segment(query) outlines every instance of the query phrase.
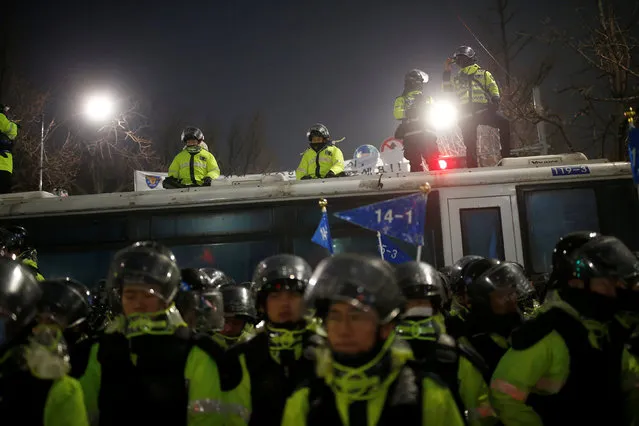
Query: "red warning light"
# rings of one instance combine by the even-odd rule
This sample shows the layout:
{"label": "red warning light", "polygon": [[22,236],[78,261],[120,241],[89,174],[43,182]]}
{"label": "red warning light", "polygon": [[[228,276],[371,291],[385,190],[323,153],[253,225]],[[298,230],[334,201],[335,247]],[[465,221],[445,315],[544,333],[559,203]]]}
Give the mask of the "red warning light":
{"label": "red warning light", "polygon": [[444,159],[439,159],[438,161],[438,165],[440,170],[444,170],[447,169],[448,165],[447,161]]}

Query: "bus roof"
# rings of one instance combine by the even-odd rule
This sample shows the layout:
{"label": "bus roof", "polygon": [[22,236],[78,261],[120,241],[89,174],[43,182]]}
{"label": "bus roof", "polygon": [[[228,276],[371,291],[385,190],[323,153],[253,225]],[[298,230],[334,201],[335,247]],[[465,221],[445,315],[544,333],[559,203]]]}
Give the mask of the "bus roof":
{"label": "bus roof", "polygon": [[48,193],[36,192],[0,195],[0,218],[6,219],[74,214],[124,212],[140,210],[175,209],[187,207],[225,205],[305,199],[341,197],[390,193],[405,193],[416,192],[424,183],[429,183],[433,189],[449,187],[464,187],[482,185],[545,183],[623,178],[632,179],[630,165],[626,162],[584,161],[567,166],[566,161],[557,162],[541,161],[524,164],[507,162],[504,166],[416,173],[395,173],[304,181],[287,180],[284,176],[264,175],[261,180],[237,178],[214,182],[211,187],[86,195],[58,197]]}

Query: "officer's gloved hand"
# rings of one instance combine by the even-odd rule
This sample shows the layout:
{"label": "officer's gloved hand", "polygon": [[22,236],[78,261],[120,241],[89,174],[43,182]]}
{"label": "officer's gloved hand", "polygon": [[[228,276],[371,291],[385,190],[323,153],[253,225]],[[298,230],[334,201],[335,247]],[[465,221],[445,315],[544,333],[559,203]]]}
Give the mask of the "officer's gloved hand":
{"label": "officer's gloved hand", "polygon": [[174,189],[179,188],[183,185],[180,184],[179,180],[171,176],[167,176],[163,181],[162,184],[163,188],[168,189]]}
{"label": "officer's gloved hand", "polygon": [[325,178],[331,178],[336,177],[335,173],[331,170],[325,175]]}
{"label": "officer's gloved hand", "polygon": [[203,179],[202,186],[211,186],[212,182],[212,179],[208,176]]}
{"label": "officer's gloved hand", "polygon": [[307,175],[303,176],[300,180],[306,180],[311,179],[313,178],[309,175]]}
{"label": "officer's gloved hand", "polygon": [[500,104],[500,98],[498,97],[493,97],[488,105],[488,110],[492,112],[497,112],[499,108]]}

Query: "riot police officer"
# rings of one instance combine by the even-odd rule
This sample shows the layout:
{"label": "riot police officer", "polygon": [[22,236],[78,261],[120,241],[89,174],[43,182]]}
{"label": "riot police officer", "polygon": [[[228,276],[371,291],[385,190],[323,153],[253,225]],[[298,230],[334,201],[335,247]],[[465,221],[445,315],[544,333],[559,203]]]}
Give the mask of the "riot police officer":
{"label": "riot police officer", "polygon": [[224,347],[228,348],[251,338],[254,331],[253,327],[256,323],[258,318],[255,302],[251,288],[250,283],[242,283],[238,284],[227,284],[220,287],[221,292],[224,304],[224,328],[213,335],[214,339]]}
{"label": "riot police officer", "polygon": [[218,286],[204,270],[192,268],[186,268],[181,270],[181,286],[176,299],[176,306],[187,324],[193,331],[211,336],[217,331],[224,327],[224,321],[223,312],[218,311],[223,307],[223,297]]}
{"label": "riot police officer", "polygon": [[87,364],[91,347],[96,342],[97,334],[90,327],[89,319],[92,307],[93,297],[90,290],[83,284],[76,280],[67,277],[59,279],[41,281],[43,295],[39,305],[39,322],[58,325],[63,332],[64,338],[68,346],[72,367],[70,376],[78,378],[83,375]]}
{"label": "riot police officer", "polygon": [[0,252],[3,256],[16,258],[32,270],[39,282],[45,280],[38,268],[37,257],[37,253],[36,249],[28,244],[28,234],[25,228],[21,226],[9,226],[4,228],[0,228]]}
{"label": "riot police officer", "polygon": [[210,186],[213,180],[217,179],[220,175],[220,170],[214,155],[202,147],[204,136],[200,128],[188,127],[183,130],[181,137],[182,143],[186,145],[186,148],[176,155],[169,167],[168,176],[163,182],[163,186],[168,189],[183,186]]}
{"label": "riot police officer", "polygon": [[249,341],[236,345],[228,351],[229,357],[239,357],[244,368],[244,378],[241,385],[242,405],[251,409],[250,425],[280,425],[286,400],[299,385],[313,375],[314,367],[312,360],[306,357],[305,349],[312,344],[313,332],[309,330],[307,321],[303,317],[304,311],[303,294],[313,271],[308,263],[300,257],[288,254],[280,254],[265,259],[257,265],[252,279],[256,293],[256,306],[258,312],[265,322],[264,328]]}
{"label": "riot police officer", "polygon": [[424,171],[424,160],[431,171],[437,168],[437,164],[439,153],[437,142],[437,136],[433,129],[428,125],[425,119],[427,109],[433,102],[431,97],[424,94],[424,87],[428,82],[429,78],[428,74],[415,68],[405,76],[404,89],[402,94],[395,99],[394,108],[394,117],[401,122],[395,133],[395,137],[403,140],[405,158],[410,162],[411,172],[419,172]]}
{"label": "riot police officer", "polygon": [[[459,121],[459,126],[462,132],[463,141],[466,146],[466,157],[467,167],[471,168],[478,167],[477,150],[477,126],[486,125],[499,129],[502,159],[508,157],[510,153],[510,122],[499,110],[501,98],[498,86],[492,74],[478,65],[475,51],[470,46],[461,46],[455,52],[453,56],[446,61],[443,76],[443,88],[445,92],[453,92],[457,97],[461,107],[462,116]],[[454,62],[460,69],[458,74],[451,78],[451,66]]]}
{"label": "riot police officer", "polygon": [[2,327],[0,338],[0,421],[4,423],[15,423],[23,425],[43,426],[89,426],[84,402],[82,389],[78,381],[66,375],[70,369],[69,358],[61,331],[57,326],[37,325],[38,305],[42,295],[41,288],[28,268],[15,261],[0,257],[0,323]]}
{"label": "riot police officer", "polygon": [[[161,244],[146,241],[136,243],[116,253],[109,270],[107,284],[117,295],[123,314],[117,317],[93,347],[85,374],[80,380],[86,396],[89,414],[98,417],[101,426],[117,425],[164,424],[180,425],[217,424],[236,416],[242,417],[246,413],[227,403],[230,394],[224,395],[220,375],[224,352],[207,336],[193,336],[173,302],[181,282],[181,275],[173,253]],[[221,302],[214,310],[221,315],[222,309]]]}
{"label": "riot police officer", "polygon": [[402,318],[396,328],[398,336],[409,343],[416,358],[427,371],[434,371],[444,379],[456,399],[461,411],[467,413],[469,423],[474,424],[487,423],[486,418],[495,418],[488,400],[487,367],[480,355],[467,345],[456,342],[452,337],[445,334],[443,306],[446,299],[443,280],[440,273],[428,263],[412,261],[401,264],[396,267],[396,277],[404,295],[407,300]]}
{"label": "riot police officer", "polygon": [[288,400],[282,426],[340,425],[345,424],[379,425],[396,424],[462,425],[463,421],[451,392],[439,377],[423,372],[408,363],[412,355],[409,348],[393,337],[394,321],[401,311],[405,301],[390,265],[378,258],[353,254],[338,254],[322,261],[315,270],[305,297],[309,306],[315,309],[315,315],[324,319],[328,344],[316,351],[318,377],[300,389]]}
{"label": "riot police officer", "polygon": [[639,274],[639,262],[630,250],[617,238],[608,236],[596,236],[572,252],[554,273],[557,288],[556,297],[547,301],[542,312],[512,335],[512,347],[503,357],[494,373],[491,384],[493,405],[505,425],[526,424],[562,425],[567,424],[635,424],[639,418],[639,406],[633,402],[637,398],[639,370],[637,363],[627,352],[623,344],[619,344],[608,334],[609,326],[619,309],[619,291],[629,290],[636,285]]}

